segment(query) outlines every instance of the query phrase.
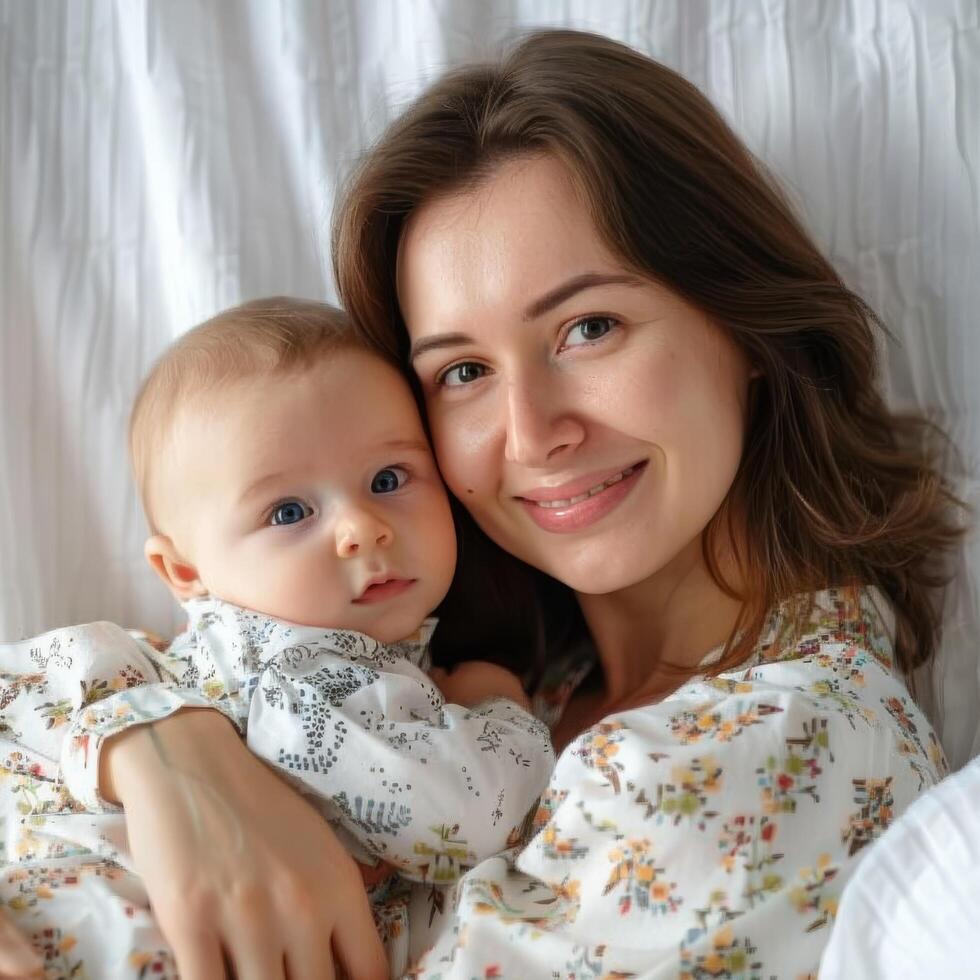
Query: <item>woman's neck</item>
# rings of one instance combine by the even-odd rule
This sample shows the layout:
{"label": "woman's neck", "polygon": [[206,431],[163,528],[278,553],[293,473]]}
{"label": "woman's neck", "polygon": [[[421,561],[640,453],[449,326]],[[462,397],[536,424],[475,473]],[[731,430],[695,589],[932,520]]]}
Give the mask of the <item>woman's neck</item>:
{"label": "woman's neck", "polygon": [[681,680],[676,667],[694,669],[709,651],[728,640],[743,604],[725,593],[713,580],[703,561],[700,540],[695,543],[652,577],[620,591],[605,595],[577,595],[599,655],[604,677],[604,710],[626,703],[646,703],[670,693]]}

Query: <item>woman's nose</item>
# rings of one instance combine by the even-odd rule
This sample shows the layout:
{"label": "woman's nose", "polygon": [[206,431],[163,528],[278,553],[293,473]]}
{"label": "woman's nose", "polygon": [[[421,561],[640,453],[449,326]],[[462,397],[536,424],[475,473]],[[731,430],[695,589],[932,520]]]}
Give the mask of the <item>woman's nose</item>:
{"label": "woman's nose", "polygon": [[343,513],[337,522],[336,547],[338,558],[349,558],[371,552],[375,549],[388,547],[393,541],[393,532],[390,526],[365,509],[357,508],[350,508]]}
{"label": "woman's nose", "polygon": [[585,433],[582,424],[565,409],[563,396],[555,385],[547,386],[539,379],[524,379],[510,382],[507,389],[505,457],[510,462],[531,466],[541,466],[566,449],[573,448],[582,442]]}

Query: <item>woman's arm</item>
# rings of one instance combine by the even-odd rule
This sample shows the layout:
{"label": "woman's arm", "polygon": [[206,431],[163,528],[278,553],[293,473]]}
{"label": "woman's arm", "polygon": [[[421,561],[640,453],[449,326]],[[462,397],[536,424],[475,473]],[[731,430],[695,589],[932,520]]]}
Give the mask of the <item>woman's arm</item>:
{"label": "woman's arm", "polygon": [[212,980],[229,970],[239,980],[309,980],[333,976],[334,956],[353,980],[387,977],[387,962],[375,928],[359,870],[322,818],[246,748],[229,720],[212,710],[184,710],[152,725],[141,725],[107,740],[100,761],[101,796],[125,807],[133,861],[144,880],[160,927],[170,942],[183,980]]}

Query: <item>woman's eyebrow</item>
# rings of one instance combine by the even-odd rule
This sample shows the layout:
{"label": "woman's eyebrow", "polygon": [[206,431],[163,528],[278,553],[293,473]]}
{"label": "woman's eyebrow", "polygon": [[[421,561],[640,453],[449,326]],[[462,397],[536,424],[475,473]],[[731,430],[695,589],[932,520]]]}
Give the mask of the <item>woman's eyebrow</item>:
{"label": "woman's eyebrow", "polygon": [[[530,304],[521,316],[524,321],[532,320],[540,317],[563,303],[579,292],[602,285],[619,284],[634,286],[644,285],[644,281],[634,275],[590,272],[577,275],[551,290]],[[461,332],[454,332],[421,338],[412,345],[409,357],[410,362],[433,350],[461,346],[474,343],[473,338]]]}
{"label": "woman's eyebrow", "polygon": [[421,338],[412,344],[409,356],[409,362],[413,361],[423,354],[433,350],[449,347],[455,347],[473,343],[473,339],[468,335],[456,332],[436,335]]}
{"label": "woman's eyebrow", "polygon": [[611,284],[642,285],[642,280],[635,276],[626,274],[610,274],[587,272],[573,277],[533,302],[527,307],[522,317],[525,321],[535,319],[549,312],[579,292],[598,286]]}

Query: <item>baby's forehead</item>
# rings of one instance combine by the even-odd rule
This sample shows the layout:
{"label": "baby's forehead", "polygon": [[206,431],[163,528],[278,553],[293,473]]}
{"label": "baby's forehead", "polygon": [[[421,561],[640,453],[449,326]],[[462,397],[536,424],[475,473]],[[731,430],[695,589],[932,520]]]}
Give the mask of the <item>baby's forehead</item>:
{"label": "baby's forehead", "polygon": [[356,445],[365,443],[425,441],[420,407],[406,376],[383,356],[357,348],[335,352],[299,369],[260,373],[233,379],[188,394],[182,405],[174,407],[172,442],[176,450],[187,440],[196,445],[229,439],[253,450],[255,441],[291,442],[301,446],[309,440],[328,439]]}

